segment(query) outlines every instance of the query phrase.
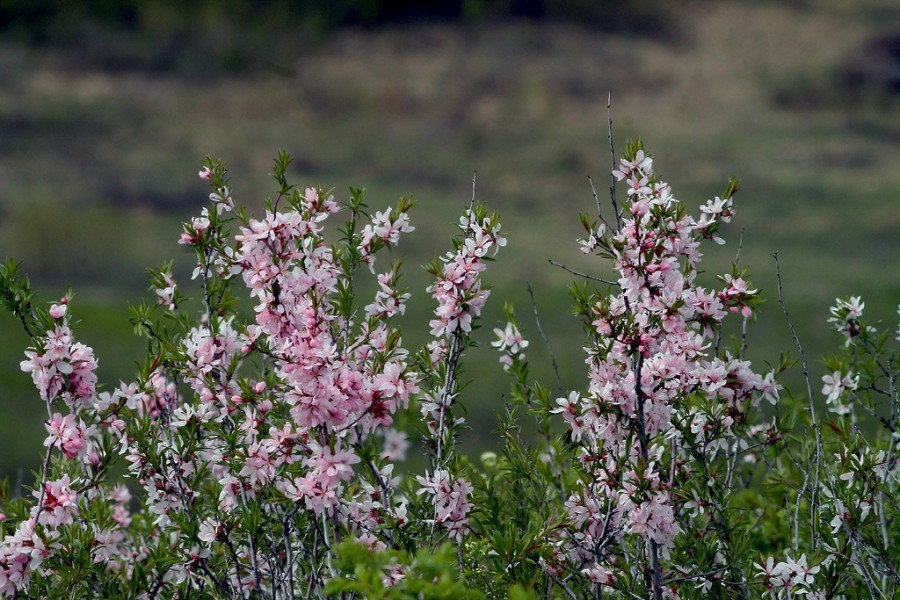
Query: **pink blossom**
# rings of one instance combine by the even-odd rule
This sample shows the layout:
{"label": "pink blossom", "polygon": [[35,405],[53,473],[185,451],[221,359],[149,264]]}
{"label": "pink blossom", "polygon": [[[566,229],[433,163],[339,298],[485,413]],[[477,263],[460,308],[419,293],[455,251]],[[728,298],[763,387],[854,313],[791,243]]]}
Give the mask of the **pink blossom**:
{"label": "pink blossom", "polygon": [[71,488],[71,482],[68,475],[63,475],[61,479],[46,482],[41,490],[35,490],[32,494],[42,502],[37,510],[39,514],[38,524],[46,525],[54,528],[72,523],[74,518],[78,513],[76,492]]}
{"label": "pink blossom", "polygon": [[321,446],[315,442],[310,442],[310,456],[303,461],[311,470],[311,475],[325,488],[336,488],[339,483],[347,481],[353,477],[353,465],[360,461],[359,457],[351,451],[342,450],[338,447],[334,449]]}
{"label": "pink blossom", "polygon": [[97,378],[95,372],[97,365],[92,349],[80,343],[73,343],[71,333],[66,325],[59,325],[48,332],[41,348],[25,351],[27,360],[20,362],[21,369],[32,374],[33,381],[42,399],[48,401],[61,397],[68,406],[81,408],[90,405],[94,399]]}
{"label": "pink blossom", "polygon": [[49,314],[53,319],[58,320],[62,319],[65,315],[67,310],[67,305],[64,303],[60,304],[53,304],[49,310]]}
{"label": "pink blossom", "polygon": [[84,423],[78,420],[74,414],[68,414],[64,416],[59,413],[54,413],[51,419],[45,425],[49,435],[44,441],[44,445],[48,447],[52,446],[59,447],[66,458],[72,459],[79,455],[84,453],[87,443]]}
{"label": "pink blossom", "polygon": [[275,469],[269,454],[268,448],[259,444],[255,443],[248,448],[246,457],[243,462],[243,466],[239,474],[242,477],[246,477],[252,486],[266,485],[275,475]]}
{"label": "pink blossom", "polygon": [[389,428],[384,431],[384,441],[381,456],[384,459],[393,462],[400,462],[405,461],[410,444],[404,432],[393,428]]}
{"label": "pink blossom", "polygon": [[448,531],[449,538],[459,542],[468,526],[468,514],[472,507],[469,497],[474,488],[468,481],[460,478],[451,480],[448,471],[439,469],[431,476],[416,476],[417,480],[422,487],[416,494],[422,494],[426,493],[432,497],[435,508],[435,522],[443,525]]}

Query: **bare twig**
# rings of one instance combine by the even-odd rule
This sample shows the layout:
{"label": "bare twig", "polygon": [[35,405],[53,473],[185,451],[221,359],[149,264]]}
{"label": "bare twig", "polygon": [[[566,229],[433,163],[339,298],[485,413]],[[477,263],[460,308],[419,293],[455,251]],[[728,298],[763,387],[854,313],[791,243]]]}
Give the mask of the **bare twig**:
{"label": "bare twig", "polygon": [[742,227],[739,239],[738,248],[736,253],[735,260],[734,259],[735,264],[739,263],[741,257],[745,231]]}
{"label": "bare twig", "polygon": [[610,197],[614,212],[617,228],[617,232],[621,227],[621,214],[618,207],[616,195],[615,177],[612,173],[615,169],[615,153],[613,139],[613,130],[611,112],[611,89],[608,94],[608,134],[611,159],[610,184]]}
{"label": "bare twig", "polygon": [[666,585],[670,585],[675,583],[679,583],[696,579],[707,578],[730,568],[729,566],[722,566],[707,572],[693,574],[666,580]]}
{"label": "bare twig", "polygon": [[573,600],[577,600],[578,597],[575,594],[568,586],[566,580],[560,579],[552,575],[548,575],[552,581],[562,588],[566,595]]}
{"label": "bare twig", "polygon": [[593,276],[573,270],[562,264],[557,262],[552,259],[548,259],[548,262],[552,265],[560,268],[574,275],[590,280],[595,281],[609,285],[620,286],[617,282]]}
{"label": "bare twig", "polygon": [[747,335],[748,317],[744,317],[742,322],[741,337],[741,345],[738,357],[743,358],[748,346]]}
{"label": "bare twig", "polygon": [[589,174],[588,178],[591,188],[593,197],[595,201],[597,208],[598,217],[603,224],[609,229],[611,229],[610,225],[602,215],[602,210],[601,203],[591,176]]}
{"label": "bare twig", "polygon": [[817,497],[821,456],[823,452],[821,434],[817,421],[814,404],[814,400],[805,353],[783,298],[782,282],[778,255],[776,251],[772,256],[775,261],[778,297],[779,302],[795,343],[799,351],[808,397],[808,408],[812,425],[815,435],[816,445],[814,457],[814,470],[812,474],[812,478],[806,477],[803,487],[798,494],[798,501],[795,507],[795,528],[794,537],[795,551],[798,543],[798,534],[799,498],[804,492],[808,484],[810,490],[811,508],[810,520],[811,526],[811,548],[815,552],[817,539],[816,531]]}
{"label": "bare twig", "polygon": [[562,382],[556,358],[549,341],[542,327],[538,309],[530,282],[526,282],[528,292],[531,302],[534,314],[535,321],[537,329],[547,349],[556,378],[560,394],[565,397],[565,391]]}

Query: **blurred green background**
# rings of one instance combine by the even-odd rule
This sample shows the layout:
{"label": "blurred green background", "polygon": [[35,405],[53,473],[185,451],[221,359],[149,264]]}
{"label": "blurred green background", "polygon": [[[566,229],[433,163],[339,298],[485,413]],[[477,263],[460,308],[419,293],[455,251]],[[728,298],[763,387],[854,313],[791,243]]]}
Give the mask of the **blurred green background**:
{"label": "blurred green background", "polygon": [[[473,454],[487,447],[507,383],[487,342],[505,298],[513,301],[530,340],[536,375],[552,385],[548,357],[533,324],[525,283],[530,281],[567,389],[585,387],[580,326],[569,310],[568,274],[548,264],[550,257],[580,271],[603,275],[609,267],[580,253],[574,239],[581,234],[576,212],[594,210],[588,174],[605,199],[610,162],[606,118],[607,91],[612,90],[616,147],[638,135],[657,156],[656,169],[691,208],[722,191],[730,175],[744,180],[726,247],[709,250],[706,280],[729,268],[744,230],[742,261],[768,299],[750,333],[751,357],[761,365],[792,345],[775,294],[773,251],[780,251],[788,304],[811,357],[835,350],[840,341],[826,327],[827,308],[835,296],[864,295],[868,313],[896,326],[900,275],[900,6],[888,0],[731,1],[445,0],[430,3],[390,0],[292,2],[281,0],[180,2],[145,0],[2,0],[0,4],[0,254],[17,258],[48,302],[74,285],[78,337],[95,347],[107,386],[130,377],[143,347],[128,327],[128,305],[148,296],[145,269],[174,257],[178,282],[187,284],[194,257],[176,243],[181,223],[203,207],[208,191],[195,174],[207,153],[222,157],[230,167],[237,200],[258,210],[273,186],[267,176],[278,148],[294,154],[293,181],[333,189],[344,200],[348,185],[367,187],[370,207],[380,210],[409,192],[418,200],[412,215],[417,231],[402,241],[407,286],[415,296],[406,320],[409,346],[425,341],[431,304],[424,291],[429,279],[417,266],[448,247],[456,217],[469,202],[472,171],[478,171],[478,197],[502,213],[510,244],[485,278],[495,289],[466,375],[475,382],[462,394],[472,429],[464,447]],[[11,315],[0,320],[0,475],[16,476],[38,466],[45,412],[19,364],[27,340]]]}

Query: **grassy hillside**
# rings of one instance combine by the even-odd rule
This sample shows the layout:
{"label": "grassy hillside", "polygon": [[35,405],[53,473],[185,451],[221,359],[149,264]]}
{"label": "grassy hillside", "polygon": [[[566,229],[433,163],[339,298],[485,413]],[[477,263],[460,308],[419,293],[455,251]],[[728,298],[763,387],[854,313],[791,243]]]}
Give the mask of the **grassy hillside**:
{"label": "grassy hillside", "polygon": [[[180,222],[201,209],[206,193],[195,172],[206,153],[221,156],[231,167],[237,200],[256,207],[272,187],[266,177],[278,147],[295,155],[295,181],[335,188],[340,197],[350,185],[367,187],[372,208],[382,208],[402,194],[413,193],[418,202],[413,214],[417,231],[400,247],[408,254],[406,282],[417,298],[406,321],[424,324],[431,308],[424,293],[428,278],[416,267],[446,246],[456,216],[469,202],[472,171],[478,171],[478,196],[502,212],[511,243],[487,278],[496,288],[485,323],[485,341],[507,296],[515,302],[524,323],[531,324],[525,282],[531,282],[567,388],[583,386],[579,326],[568,314],[567,285],[572,276],[547,264],[549,257],[578,270],[602,274],[607,267],[583,257],[573,240],[580,234],[576,212],[594,207],[587,175],[593,175],[601,194],[608,183],[607,92],[612,89],[616,147],[638,135],[657,156],[657,171],[673,185],[676,195],[693,207],[721,190],[730,175],[744,181],[728,244],[707,262],[709,275],[728,268],[744,229],[742,261],[770,300],[750,334],[753,359],[774,359],[790,342],[775,299],[772,251],[779,251],[786,280],[786,297],[810,353],[827,352],[837,341],[823,324],[834,295],[863,294],[869,311],[892,320],[900,297],[900,100],[879,89],[846,89],[840,77],[859,50],[895,12],[873,1],[849,11],[838,1],[813,4],[685,2],[678,11],[678,34],[659,41],[553,23],[501,22],[474,26],[424,25],[374,31],[341,30],[320,41],[272,40],[273,53],[248,54],[238,75],[217,68],[215,55],[195,50],[172,70],[100,60],[55,47],[0,40],[0,254],[19,258],[49,301],[62,292],[66,279],[74,284],[81,337],[96,347],[104,382],[128,377],[141,345],[129,335],[126,304],[140,298],[147,286],[143,270],[173,256],[183,283],[194,260],[175,244]],[[43,410],[18,366],[25,339],[10,316],[0,320],[0,474],[37,465]],[[481,348],[466,372],[478,382],[466,390],[476,451],[491,428],[505,383],[489,349]],[[550,383],[545,352],[533,327],[528,332],[539,374]],[[104,49],[113,56],[129,42],[112,37]],[[427,328],[419,324],[410,329],[420,342]]]}

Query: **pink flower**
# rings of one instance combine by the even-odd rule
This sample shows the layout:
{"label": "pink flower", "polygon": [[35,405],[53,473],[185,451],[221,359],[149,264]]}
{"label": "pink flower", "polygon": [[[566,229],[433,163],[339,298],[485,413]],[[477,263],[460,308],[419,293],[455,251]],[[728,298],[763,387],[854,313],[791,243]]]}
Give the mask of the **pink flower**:
{"label": "pink flower", "polygon": [[61,479],[45,483],[42,490],[34,490],[33,495],[41,501],[39,523],[54,528],[72,523],[74,516],[78,515],[77,498],[75,491],[70,487],[71,483],[69,476],[65,474]]}
{"label": "pink flower", "polygon": [[252,486],[264,485],[270,481],[275,475],[275,469],[269,454],[268,448],[254,442],[249,448],[241,470],[238,474],[242,477],[246,477]]}
{"label": "pink flower", "polygon": [[410,446],[407,436],[404,432],[393,428],[385,429],[383,448],[381,453],[381,457],[386,460],[394,462],[401,462],[406,460],[407,452]]}
{"label": "pink flower", "polygon": [[352,465],[360,461],[359,457],[351,451],[345,451],[337,447],[333,450],[326,446],[321,446],[315,442],[311,442],[309,447],[311,455],[303,462],[311,469],[310,476],[324,488],[335,489],[340,482],[348,481],[353,475]]}
{"label": "pink flower", "polygon": [[67,306],[64,302],[63,304],[53,304],[49,310],[49,314],[53,319],[58,320],[62,319],[65,315],[67,310]]}
{"label": "pink flower", "polygon": [[60,448],[66,458],[72,459],[84,452],[87,444],[84,422],[76,421],[75,415],[71,414],[63,416],[59,413],[54,413],[50,421],[46,422],[45,426],[49,434],[44,443],[45,447],[55,446]]}
{"label": "pink flower", "polygon": [[508,352],[512,354],[517,354],[528,347],[529,342],[523,338],[521,333],[514,323],[508,321],[504,329],[495,328],[493,332],[498,339],[490,344],[501,352]]}
{"label": "pink flower", "polygon": [[225,534],[225,529],[221,523],[213,518],[207,518],[201,524],[198,533],[198,538],[208,546]]}
{"label": "pink flower", "polygon": [[21,362],[20,366],[23,371],[31,373],[34,384],[43,400],[47,401],[60,397],[71,407],[84,407],[90,405],[94,399],[97,378],[95,372],[97,365],[92,349],[80,343],[72,343],[71,331],[64,325],[59,325],[47,333],[41,348],[25,351],[27,360]]}
{"label": "pink flower", "polygon": [[449,532],[449,537],[456,541],[460,541],[465,530],[468,526],[468,514],[472,507],[469,496],[473,490],[472,484],[462,478],[451,481],[448,471],[439,469],[434,472],[433,476],[416,476],[417,480],[422,487],[416,494],[427,494],[433,497],[435,512],[435,522],[443,525]]}
{"label": "pink flower", "polygon": [[822,380],[824,384],[821,392],[826,396],[826,400],[831,403],[836,401],[847,391],[852,391],[857,389],[859,377],[853,377],[849,374],[845,376],[839,371],[836,371],[832,374],[823,376]]}

